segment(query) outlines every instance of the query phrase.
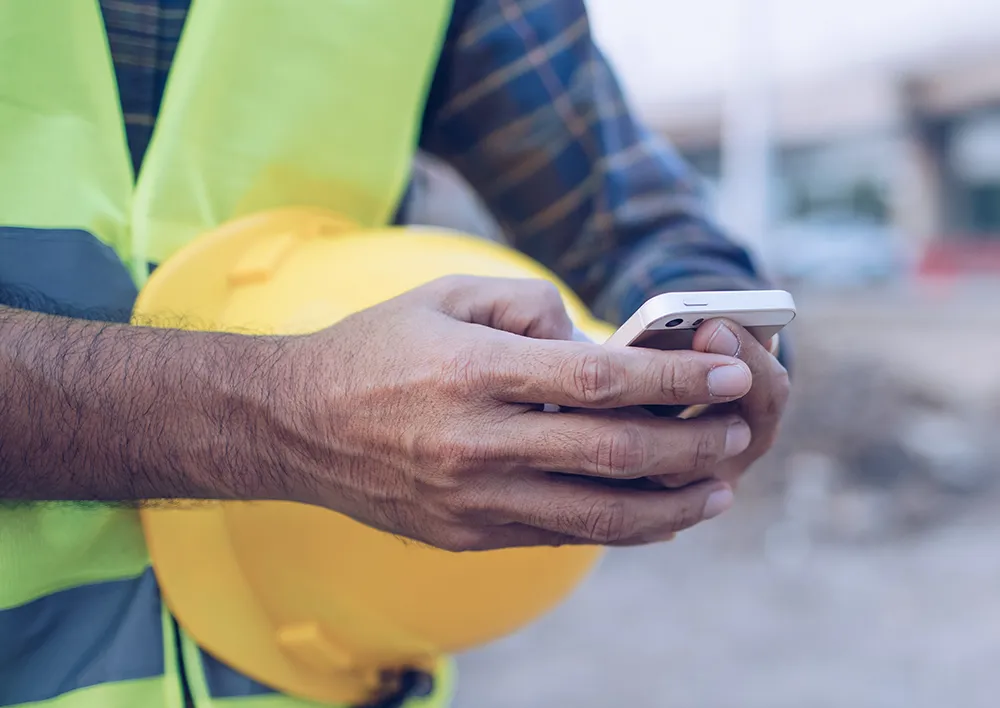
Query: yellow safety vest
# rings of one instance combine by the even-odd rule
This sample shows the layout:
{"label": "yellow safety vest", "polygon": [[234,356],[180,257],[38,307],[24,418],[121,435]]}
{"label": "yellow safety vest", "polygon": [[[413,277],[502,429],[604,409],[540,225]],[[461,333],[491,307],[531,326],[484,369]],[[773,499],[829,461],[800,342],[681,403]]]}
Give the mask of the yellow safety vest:
{"label": "yellow safety vest", "polygon": [[[58,295],[80,280],[88,285],[75,291],[76,305],[128,310],[151,265],[159,263],[198,235],[232,218],[276,207],[310,205],[346,214],[362,225],[380,226],[390,218],[405,186],[427,90],[451,10],[450,0],[198,0],[193,3],[169,78],[155,131],[140,174],[132,175],[114,74],[97,0],[0,0],[0,285],[34,274]],[[315,704],[279,695],[205,654],[181,631],[162,604],[136,512],[102,505],[40,504],[0,508],[0,706],[45,704],[60,708],[181,708],[187,690],[197,708],[234,705],[249,708],[292,708]],[[448,677],[439,676],[431,696],[411,699],[407,706],[441,706],[448,702]]]}

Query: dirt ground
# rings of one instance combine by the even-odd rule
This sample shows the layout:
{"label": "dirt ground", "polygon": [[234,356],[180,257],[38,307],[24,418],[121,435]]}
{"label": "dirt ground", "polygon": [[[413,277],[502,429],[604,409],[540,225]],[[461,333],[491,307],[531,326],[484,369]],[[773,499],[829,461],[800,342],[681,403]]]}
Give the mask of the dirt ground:
{"label": "dirt ground", "polygon": [[[611,552],[589,581],[560,609],[521,633],[462,658],[458,708],[610,707],[759,708],[995,708],[1000,702],[1000,497],[994,492],[973,495],[946,521],[925,529],[867,541],[815,539],[794,524],[781,493],[756,490],[751,482],[732,513],[660,547]],[[900,292],[802,298],[796,333],[806,352],[822,349],[833,356],[868,356],[964,405],[990,406],[1000,392],[1000,307],[994,307],[1000,287],[985,284],[943,292]],[[755,472],[765,479],[775,469]]]}

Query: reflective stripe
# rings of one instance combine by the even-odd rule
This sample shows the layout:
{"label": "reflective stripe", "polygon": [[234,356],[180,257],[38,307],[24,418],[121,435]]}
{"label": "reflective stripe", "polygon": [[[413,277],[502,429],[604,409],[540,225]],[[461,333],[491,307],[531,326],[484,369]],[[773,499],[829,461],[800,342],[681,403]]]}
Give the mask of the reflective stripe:
{"label": "reflective stripe", "polygon": [[[203,650],[199,650],[200,659],[209,695],[213,700],[220,699],[246,698],[273,695],[278,695],[278,692],[243,675],[218,660]],[[405,675],[402,680],[402,694],[415,699],[430,697],[434,692],[435,683],[433,676],[412,672]],[[375,708],[381,708],[382,704],[388,708],[407,705],[407,698],[390,699]],[[309,705],[316,705],[311,702],[303,702]]]}
{"label": "reflective stripe", "polygon": [[[178,634],[182,660],[191,694],[194,708],[348,708],[340,704],[319,703],[282,694],[246,677],[219,661],[199,647],[184,631],[179,629]],[[449,708],[454,688],[454,664],[451,659],[442,661],[433,677],[413,674],[404,678],[403,682],[410,698],[397,697],[378,704],[371,704],[370,708]]]}
{"label": "reflective stripe", "polygon": [[181,648],[180,656],[191,699],[191,705],[196,708],[336,708],[306,701],[281,694],[246,677],[219,661],[199,647],[186,632],[178,628],[179,644]]}
{"label": "reflective stripe", "polygon": [[159,591],[152,571],[148,569],[136,578],[75,587],[0,612],[0,706],[49,700],[67,692],[104,683],[159,677],[164,674],[165,664],[163,626]]}
{"label": "reflective stripe", "polygon": [[26,309],[83,318],[127,322],[137,293],[128,271],[111,248],[86,231],[74,229],[41,229],[0,226],[0,290],[7,286],[26,291],[27,299],[24,303],[11,303]]}
{"label": "reflective stripe", "polygon": [[242,698],[275,694],[276,691],[241,674],[218,660],[204,650],[200,650],[200,658],[209,694],[213,699]]}

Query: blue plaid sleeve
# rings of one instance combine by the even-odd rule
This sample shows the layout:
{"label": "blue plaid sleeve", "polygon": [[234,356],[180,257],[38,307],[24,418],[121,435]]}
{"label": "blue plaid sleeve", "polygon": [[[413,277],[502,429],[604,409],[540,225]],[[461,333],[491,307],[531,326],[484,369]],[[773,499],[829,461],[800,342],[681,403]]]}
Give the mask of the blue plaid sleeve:
{"label": "blue plaid sleeve", "polygon": [[486,201],[517,248],[552,268],[589,302],[597,314],[612,322],[622,322],[651,295],[670,290],[743,289],[762,286],[762,280],[748,252],[724,236],[706,215],[697,177],[670,146],[646,129],[631,112],[609,64],[594,43],[583,0],[456,0],[454,15],[430,93],[420,145],[455,166]]}

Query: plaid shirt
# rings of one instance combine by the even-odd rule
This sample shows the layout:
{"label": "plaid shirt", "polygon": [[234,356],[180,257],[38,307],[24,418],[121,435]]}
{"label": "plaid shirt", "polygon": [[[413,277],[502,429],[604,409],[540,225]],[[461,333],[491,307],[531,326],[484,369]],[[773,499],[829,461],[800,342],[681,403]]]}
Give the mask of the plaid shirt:
{"label": "plaid shirt", "polygon": [[[698,178],[677,154],[635,119],[605,58],[594,44],[583,0],[457,0],[425,111],[420,147],[452,164],[481,195],[515,247],[551,268],[590,303],[597,315],[621,323],[651,295],[671,290],[743,289],[762,285],[748,253],[725,237],[708,218],[698,193]],[[138,165],[148,144],[168,72],[191,0],[101,0],[117,75],[133,161]]]}

